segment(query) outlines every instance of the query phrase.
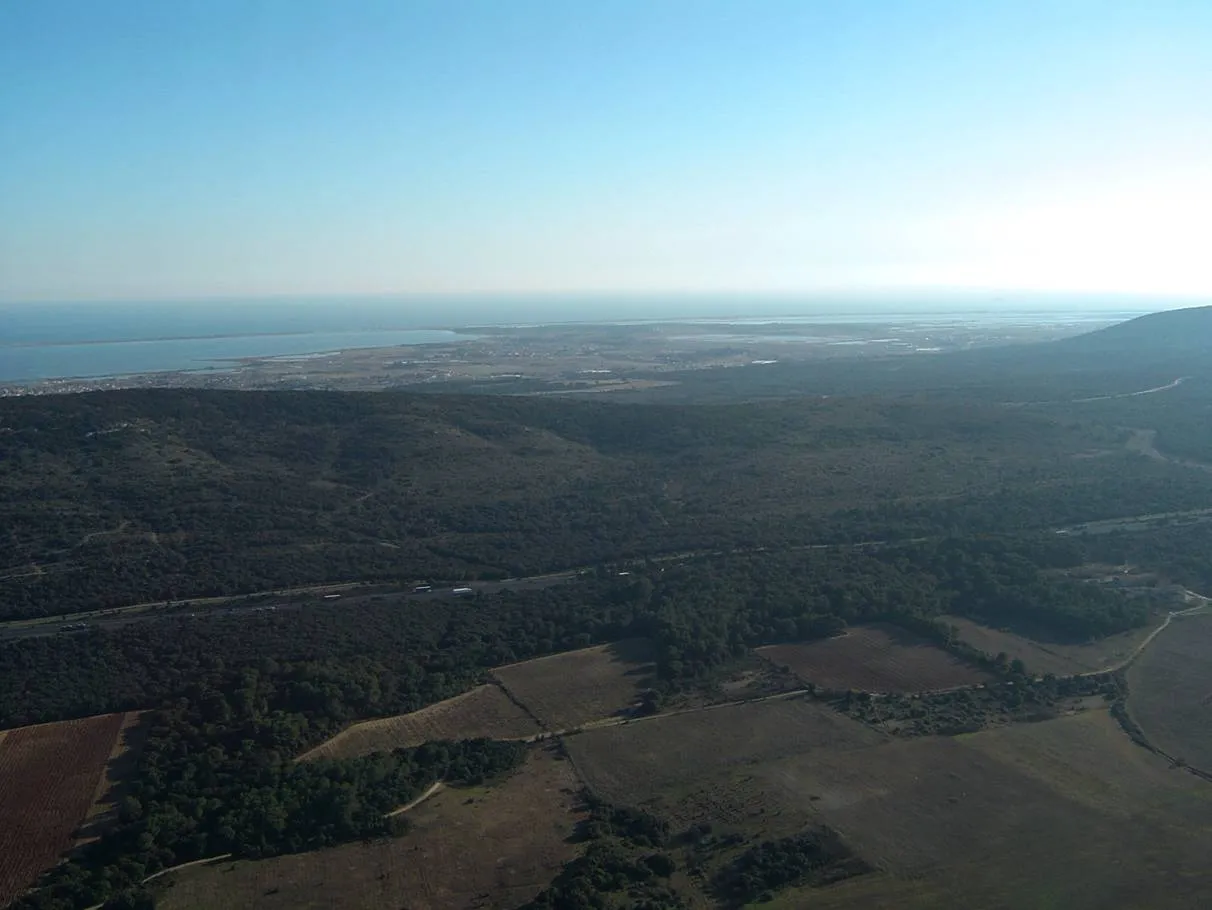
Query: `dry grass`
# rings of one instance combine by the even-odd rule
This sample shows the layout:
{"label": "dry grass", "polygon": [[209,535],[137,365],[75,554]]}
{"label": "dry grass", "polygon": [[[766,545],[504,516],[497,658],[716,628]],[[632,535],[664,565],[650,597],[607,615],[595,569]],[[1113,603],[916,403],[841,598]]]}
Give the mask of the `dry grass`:
{"label": "dry grass", "polygon": [[54,864],[57,858],[73,846],[76,831],[89,812],[124,720],[122,713],[11,729],[0,744],[0,907],[34,883],[38,875]]}
{"label": "dry grass", "polygon": [[1007,726],[958,738],[962,745],[982,752],[1047,785],[1065,799],[1071,799],[1096,810],[1125,818],[1136,818],[1161,808],[1181,815],[1191,812],[1193,819],[1202,822],[1208,807],[1202,800],[1212,797],[1212,788],[1194,784],[1189,775],[1177,773],[1166,760],[1131,742],[1106,708],[1075,713],[1052,721]]}
{"label": "dry grass", "polygon": [[534,750],[526,765],[508,780],[489,789],[444,789],[408,814],[414,828],[402,837],[259,861],[224,862],[168,876],[158,906],[165,910],[240,910],[254,907],[269,910],[357,910],[364,908],[423,910],[492,910],[516,907],[535,896],[577,852],[568,841],[578,820],[578,783],[570,763],[559,759],[551,747]]}
{"label": "dry grass", "polygon": [[[1205,821],[1212,806],[1212,785],[1169,768],[1165,761],[1132,744],[1104,708],[1041,723],[1011,726],[962,737],[887,741],[873,735],[851,738],[805,735],[805,727],[781,710],[759,723],[750,715],[774,708],[815,707],[811,703],[790,701],[741,706],[587,732],[568,741],[575,760],[596,791],[615,801],[641,803],[667,817],[678,831],[696,822],[709,822],[717,835],[738,831],[750,841],[781,837],[817,823],[832,827],[877,871],[827,888],[788,889],[769,906],[864,910],[871,908],[1061,908],[1079,910],[1202,906],[1212,889],[1212,869],[1205,864],[1212,834]],[[708,869],[717,868],[735,854],[727,850],[707,857]],[[774,734],[786,730],[784,743]]]}
{"label": "dry grass", "polygon": [[514,739],[532,736],[540,732],[538,725],[496,685],[488,684],[409,714],[378,719],[355,724],[301,756],[299,760],[348,759],[376,752],[417,746],[429,741],[483,738]]}
{"label": "dry grass", "polygon": [[989,676],[921,638],[894,626],[883,623],[851,628],[842,636],[808,643],[775,645],[758,649],[759,653],[773,663],[788,667],[803,680],[825,689],[904,693],[942,689],[985,682]]}
{"label": "dry grass", "polygon": [[[880,907],[1140,908],[1200,906],[1212,888],[1212,872],[1205,860],[1212,836],[1204,823],[1212,796],[1212,787],[1190,776],[1166,771],[1165,764],[1130,744],[1104,710],[954,739],[918,739],[839,755],[827,753],[792,758],[762,766],[755,773],[772,803],[797,816],[815,816],[842,833],[861,856],[879,867],[879,873],[811,892],[811,906],[852,910]],[[776,906],[803,906],[804,892],[790,892]]]}
{"label": "dry grass", "polygon": [[1212,772],[1212,615],[1202,614],[1177,619],[1150,644],[1128,671],[1129,711],[1153,744],[1170,755],[1202,770]]}
{"label": "dry grass", "polygon": [[532,660],[499,668],[492,672],[509,693],[523,705],[550,731],[566,730],[626,712],[638,703],[641,693],[653,680],[653,656],[651,642],[636,639]]}
{"label": "dry grass", "polygon": [[840,754],[881,742],[883,738],[862,724],[801,698],[708,709],[681,715],[659,716],[618,726],[590,730],[567,739],[567,747],[584,780],[597,795],[614,803],[632,804],[693,789],[700,778],[761,761],[790,755],[822,753],[827,750]]}
{"label": "dry grass", "polygon": [[1011,660],[1018,659],[1033,673],[1064,676],[1099,670],[1112,666],[1129,657],[1138,644],[1150,633],[1152,627],[1136,629],[1085,644],[1063,644],[1039,642],[1017,634],[992,628],[959,616],[946,616],[945,621],[958,629],[960,640],[990,655],[1005,653]]}

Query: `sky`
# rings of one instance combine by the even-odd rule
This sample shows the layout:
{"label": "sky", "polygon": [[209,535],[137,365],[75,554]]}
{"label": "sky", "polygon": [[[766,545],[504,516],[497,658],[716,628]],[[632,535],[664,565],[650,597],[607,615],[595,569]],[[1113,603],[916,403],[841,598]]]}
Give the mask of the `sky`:
{"label": "sky", "polygon": [[1212,1],[955,2],[719,0],[0,0],[0,301],[124,300],[336,294],[755,292],[952,288],[1212,295]]}

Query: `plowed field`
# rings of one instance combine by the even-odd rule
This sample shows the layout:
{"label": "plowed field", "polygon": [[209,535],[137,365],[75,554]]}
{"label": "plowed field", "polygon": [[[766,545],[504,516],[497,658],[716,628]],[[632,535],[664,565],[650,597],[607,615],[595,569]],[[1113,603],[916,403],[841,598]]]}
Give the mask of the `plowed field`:
{"label": "plowed field", "polygon": [[87,815],[124,720],[122,713],[13,729],[0,741],[0,906],[4,906],[35,882],[39,874],[54,864],[57,858],[73,845],[75,832]]}
{"label": "plowed field", "polygon": [[989,676],[921,638],[894,626],[876,624],[852,628],[844,635],[816,642],[768,646],[758,649],[759,653],[775,664],[789,667],[798,677],[821,688],[833,690],[855,690],[892,693],[908,693],[942,689],[986,682]]}

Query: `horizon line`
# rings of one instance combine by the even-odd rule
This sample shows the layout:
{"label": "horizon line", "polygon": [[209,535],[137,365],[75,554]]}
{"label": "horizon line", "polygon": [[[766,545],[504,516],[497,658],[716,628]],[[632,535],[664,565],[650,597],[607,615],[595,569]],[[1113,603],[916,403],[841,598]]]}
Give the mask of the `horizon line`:
{"label": "horizon line", "polygon": [[927,295],[973,295],[1015,298],[1047,297],[1077,299],[1102,298],[1127,301],[1163,300],[1212,302],[1212,293],[1101,290],[967,286],[854,286],[775,290],[771,289],[577,289],[418,291],[357,291],[238,293],[199,295],[190,294],[27,298],[0,298],[0,307],[52,305],[112,305],[242,303],[320,303],[353,300],[385,302],[474,301],[515,301],[523,298],[535,302],[558,302],[561,298],[571,300],[611,300],[639,302],[657,299],[718,300],[740,297],[774,300],[818,299],[832,297],[847,298],[855,302],[875,298]]}

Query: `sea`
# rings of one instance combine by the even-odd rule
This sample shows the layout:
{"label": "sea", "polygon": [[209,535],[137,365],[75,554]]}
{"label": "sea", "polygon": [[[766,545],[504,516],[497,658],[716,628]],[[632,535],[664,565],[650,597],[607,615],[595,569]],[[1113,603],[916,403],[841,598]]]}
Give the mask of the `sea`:
{"label": "sea", "polygon": [[948,294],[860,297],[724,295],[409,298],[350,298],[143,302],[19,303],[0,304],[0,382],[18,383],[65,378],[93,378],[165,371],[230,369],[241,358],[296,357],[360,348],[445,343],[476,336],[476,330],[489,326],[527,326],[570,323],[605,324],[676,323],[753,328],[766,324],[898,324],[971,326],[1105,325],[1156,310],[1182,306],[1182,302],[1135,299]]}

